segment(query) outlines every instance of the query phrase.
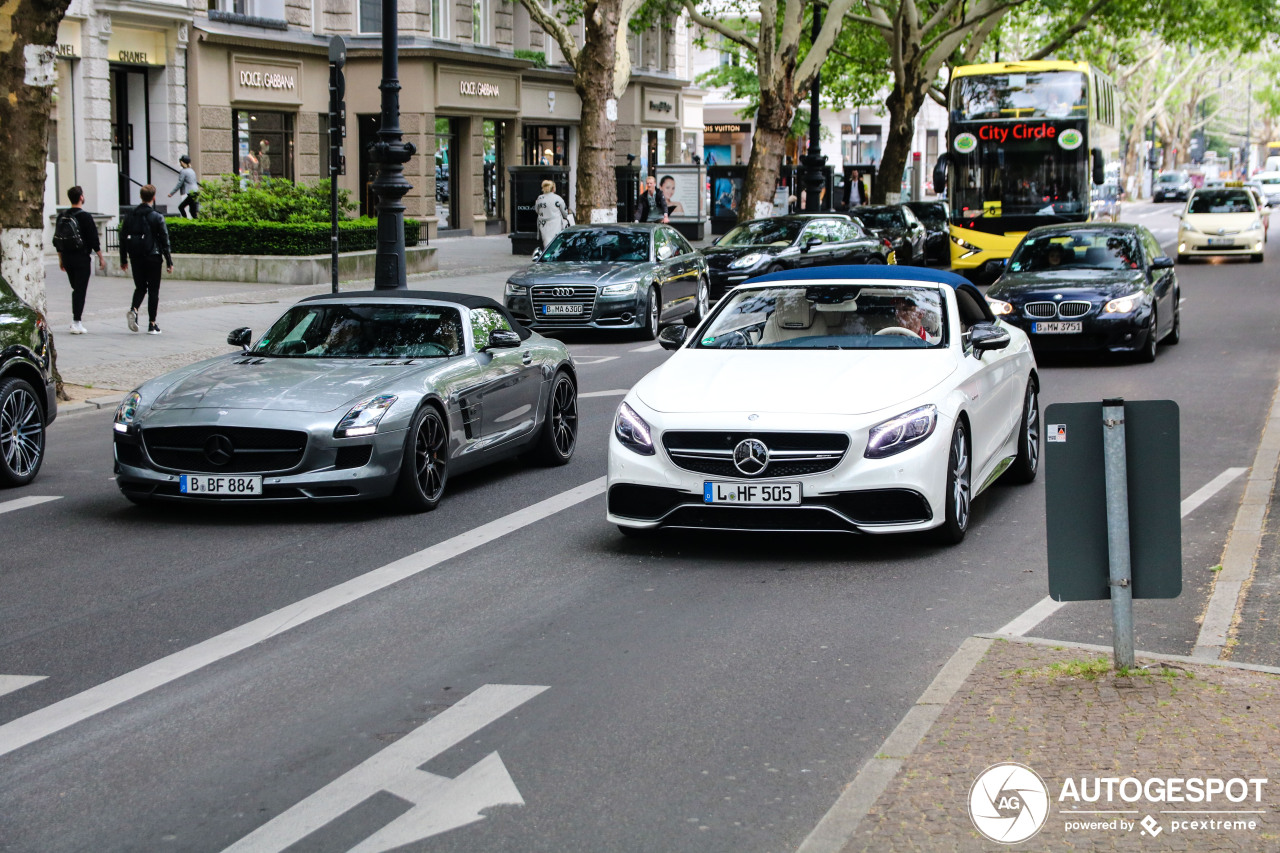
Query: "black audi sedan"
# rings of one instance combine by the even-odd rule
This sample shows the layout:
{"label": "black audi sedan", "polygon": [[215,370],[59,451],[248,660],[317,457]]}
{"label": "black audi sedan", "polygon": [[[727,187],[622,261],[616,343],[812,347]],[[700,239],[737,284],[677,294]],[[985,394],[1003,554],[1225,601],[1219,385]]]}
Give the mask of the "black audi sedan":
{"label": "black audi sedan", "polygon": [[859,220],[869,231],[890,241],[895,252],[898,264],[907,265],[915,264],[922,265],[927,262],[926,246],[927,240],[927,230],[913,212],[903,204],[887,205],[869,205],[850,208],[849,214]]}
{"label": "black audi sedan", "polygon": [[904,204],[926,228],[926,252],[929,262],[950,264],[949,222],[946,204],[938,201],[912,201]]}
{"label": "black audi sedan", "polygon": [[1132,353],[1141,361],[1154,361],[1159,343],[1176,344],[1180,341],[1180,290],[1172,259],[1166,256],[1150,230],[1135,224],[1088,223],[1037,227],[1028,232],[1009,259],[1004,273],[985,294],[995,316],[1026,331],[1036,351],[1091,351]]}
{"label": "black audi sedan", "polygon": [[57,414],[55,383],[52,371],[52,336],[44,317],[20,298],[4,279],[0,277],[0,486],[9,487],[25,485],[35,479],[43,462],[46,430]]}
{"label": "black audi sedan", "polygon": [[692,324],[700,321],[708,309],[709,279],[706,260],[672,226],[655,223],[573,226],[561,231],[542,252],[535,252],[533,264],[509,277],[505,290],[505,306],[518,321],[542,333],[565,329],[611,329],[636,331],[643,339],[654,340],[661,326],[681,321]]}
{"label": "black audi sedan", "polygon": [[732,288],[749,278],[771,272],[841,264],[885,264],[893,262],[888,242],[868,232],[850,217],[840,214],[796,214],[754,220],[739,224],[704,251],[710,276],[712,302],[716,301]]}

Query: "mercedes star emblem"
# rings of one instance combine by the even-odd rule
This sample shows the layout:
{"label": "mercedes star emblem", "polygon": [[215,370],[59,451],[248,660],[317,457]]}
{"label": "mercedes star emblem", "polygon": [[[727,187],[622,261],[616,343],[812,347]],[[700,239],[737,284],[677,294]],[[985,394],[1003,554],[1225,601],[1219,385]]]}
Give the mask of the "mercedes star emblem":
{"label": "mercedes star emblem", "polygon": [[734,449],[733,461],[736,468],[743,474],[747,476],[756,476],[763,472],[769,463],[769,449],[764,443],[757,439],[751,438],[739,442]]}
{"label": "mercedes star emblem", "polygon": [[207,460],[212,464],[219,467],[227,465],[232,459],[234,452],[234,445],[227,436],[220,434],[213,434],[206,442],[204,446],[204,453]]}

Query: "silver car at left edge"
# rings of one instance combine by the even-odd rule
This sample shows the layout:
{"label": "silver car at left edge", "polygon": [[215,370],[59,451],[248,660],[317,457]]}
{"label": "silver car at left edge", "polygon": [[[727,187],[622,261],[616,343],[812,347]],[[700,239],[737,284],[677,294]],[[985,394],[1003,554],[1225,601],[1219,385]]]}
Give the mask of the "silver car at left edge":
{"label": "silver car at left edge", "polygon": [[389,498],[400,508],[416,512],[436,508],[451,476],[523,452],[548,465],[565,464],[572,458],[578,433],[576,368],[566,346],[520,326],[500,303],[485,297],[427,291],[369,291],[311,297],[290,308],[252,346],[250,329],[232,331],[227,342],[244,349],[197,363],[146,382],[123,398],[113,424],[116,480],[123,494],[136,504],[157,501],[236,503],[326,501]]}

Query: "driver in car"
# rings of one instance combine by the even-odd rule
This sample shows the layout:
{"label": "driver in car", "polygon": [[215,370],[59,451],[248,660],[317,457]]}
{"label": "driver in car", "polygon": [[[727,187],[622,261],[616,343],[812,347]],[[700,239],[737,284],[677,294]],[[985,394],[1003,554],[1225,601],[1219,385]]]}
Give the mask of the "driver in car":
{"label": "driver in car", "polygon": [[894,325],[918,333],[922,339],[926,339],[931,335],[937,335],[933,316],[931,312],[924,309],[913,299],[905,296],[898,296],[893,299],[893,305],[895,317]]}
{"label": "driver in car", "polygon": [[333,324],[324,342],[307,352],[316,355],[347,354],[358,352],[360,348],[362,325],[357,319],[341,319]]}

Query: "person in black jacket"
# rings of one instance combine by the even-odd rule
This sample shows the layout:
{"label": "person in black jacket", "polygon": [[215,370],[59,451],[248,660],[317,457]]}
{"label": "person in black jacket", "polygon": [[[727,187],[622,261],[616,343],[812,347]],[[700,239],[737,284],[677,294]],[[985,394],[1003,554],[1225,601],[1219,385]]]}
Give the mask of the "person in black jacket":
{"label": "person in black jacket", "polygon": [[135,288],[130,310],[125,314],[130,331],[138,331],[137,317],[143,298],[147,298],[149,319],[148,334],[161,334],[156,321],[157,316],[162,258],[169,274],[174,271],[167,228],[164,217],[152,205],[157,189],[149,184],[140,189],[141,203],[125,217],[120,226],[121,270],[127,271],[132,261]]}
{"label": "person in black jacket", "polygon": [[640,197],[637,222],[668,222],[667,201],[661,189],[657,186],[655,176],[651,175],[647,179],[646,186]]}
{"label": "person in black jacket", "polygon": [[83,334],[87,331],[83,325],[82,318],[92,266],[91,256],[96,253],[100,271],[105,269],[105,261],[96,225],[91,214],[83,209],[84,195],[82,188],[77,185],[69,189],[67,194],[72,209],[63,214],[73,220],[79,230],[82,245],[79,250],[67,250],[59,252],[60,268],[67,273],[72,290],[73,321],[69,330],[71,334]]}

